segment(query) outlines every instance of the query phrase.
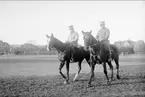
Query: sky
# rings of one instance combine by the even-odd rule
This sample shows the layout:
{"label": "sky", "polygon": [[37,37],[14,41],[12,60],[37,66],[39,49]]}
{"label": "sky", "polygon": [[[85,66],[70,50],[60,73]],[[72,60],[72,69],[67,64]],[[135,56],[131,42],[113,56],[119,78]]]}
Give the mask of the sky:
{"label": "sky", "polygon": [[47,42],[45,34],[51,35],[51,33],[53,33],[55,37],[64,42],[66,41],[70,32],[68,26],[70,25],[74,25],[74,27],[75,31],[79,33],[79,44],[83,45],[83,36],[81,31],[88,31],[92,30],[92,34],[95,36],[100,28],[99,23],[101,21],[105,21],[106,25],[106,26],[110,31],[110,42],[112,43],[115,41],[123,40],[127,40],[130,39],[134,41],[141,40],[145,40],[145,2],[143,1],[0,1],[0,40],[2,40],[9,43],[10,44],[23,44],[29,41],[34,41],[38,44],[41,45],[45,45]]}

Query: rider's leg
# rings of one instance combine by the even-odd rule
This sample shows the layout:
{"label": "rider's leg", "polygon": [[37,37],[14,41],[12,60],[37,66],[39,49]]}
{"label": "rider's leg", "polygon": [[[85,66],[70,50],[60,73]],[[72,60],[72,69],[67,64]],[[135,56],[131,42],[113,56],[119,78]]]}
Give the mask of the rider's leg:
{"label": "rider's leg", "polygon": [[108,55],[108,62],[111,62],[112,59],[111,56],[110,44],[107,45],[109,54]]}
{"label": "rider's leg", "polygon": [[105,44],[105,47],[108,53],[108,62],[111,62],[112,58],[111,60],[111,55],[110,44],[109,40],[106,40],[102,42]]}
{"label": "rider's leg", "polygon": [[76,49],[78,46],[78,45],[77,41],[73,41],[75,42],[72,42],[72,58],[74,62],[75,58],[74,60],[75,57],[73,56],[76,56]]}
{"label": "rider's leg", "polygon": [[71,56],[71,60],[74,61],[76,60],[74,59],[75,53],[75,47],[73,41],[71,44],[71,52],[70,50]]}

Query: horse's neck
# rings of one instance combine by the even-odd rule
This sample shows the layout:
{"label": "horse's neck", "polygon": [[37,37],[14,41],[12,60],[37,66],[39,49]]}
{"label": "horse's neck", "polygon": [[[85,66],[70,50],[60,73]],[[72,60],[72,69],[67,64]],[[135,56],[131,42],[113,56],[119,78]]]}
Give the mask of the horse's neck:
{"label": "horse's neck", "polygon": [[65,43],[62,42],[56,38],[55,37],[56,43],[55,41],[55,46],[54,46],[57,51],[59,52],[63,52],[64,51],[66,46],[65,47]]}
{"label": "horse's neck", "polygon": [[90,45],[96,44],[98,42],[91,34],[91,38]]}

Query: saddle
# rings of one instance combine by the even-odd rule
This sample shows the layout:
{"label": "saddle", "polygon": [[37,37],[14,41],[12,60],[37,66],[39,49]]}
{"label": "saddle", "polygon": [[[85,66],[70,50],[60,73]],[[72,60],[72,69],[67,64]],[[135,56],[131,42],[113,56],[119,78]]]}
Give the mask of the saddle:
{"label": "saddle", "polygon": [[70,58],[73,63],[75,60],[75,56],[74,58],[76,51],[77,47],[78,49],[78,45],[77,41],[69,42],[67,40],[66,44],[67,42],[70,54]]}
{"label": "saddle", "polygon": [[[102,63],[101,56],[102,56],[102,54],[103,54],[103,56],[104,56],[104,54],[107,54],[107,56],[106,55],[107,58],[106,61],[108,61],[108,58],[110,58],[109,55],[107,53],[103,53],[104,51],[101,50],[102,49],[101,47],[101,45],[98,44],[95,44],[91,46],[90,51],[91,51],[91,55],[92,55],[92,61],[96,62],[97,64],[101,64]],[[112,55],[112,49],[110,49],[109,54],[110,54],[110,56]],[[103,50],[106,50],[106,49],[103,49]],[[105,58],[105,57],[104,57]],[[103,59],[104,60],[104,59]],[[112,60],[112,59],[111,59]]]}

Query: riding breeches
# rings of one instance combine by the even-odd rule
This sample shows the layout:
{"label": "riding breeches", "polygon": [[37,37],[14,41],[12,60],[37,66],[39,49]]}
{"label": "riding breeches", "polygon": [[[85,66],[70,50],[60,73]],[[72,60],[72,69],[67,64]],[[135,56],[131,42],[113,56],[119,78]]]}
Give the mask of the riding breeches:
{"label": "riding breeches", "polygon": [[105,45],[105,51],[107,51],[110,59],[111,55],[111,53],[110,46],[110,41],[109,40],[105,40],[100,43],[105,44],[104,47]]}
{"label": "riding breeches", "polygon": [[110,41],[109,40],[105,40],[100,42],[103,44],[105,44],[105,50],[110,52]]}

